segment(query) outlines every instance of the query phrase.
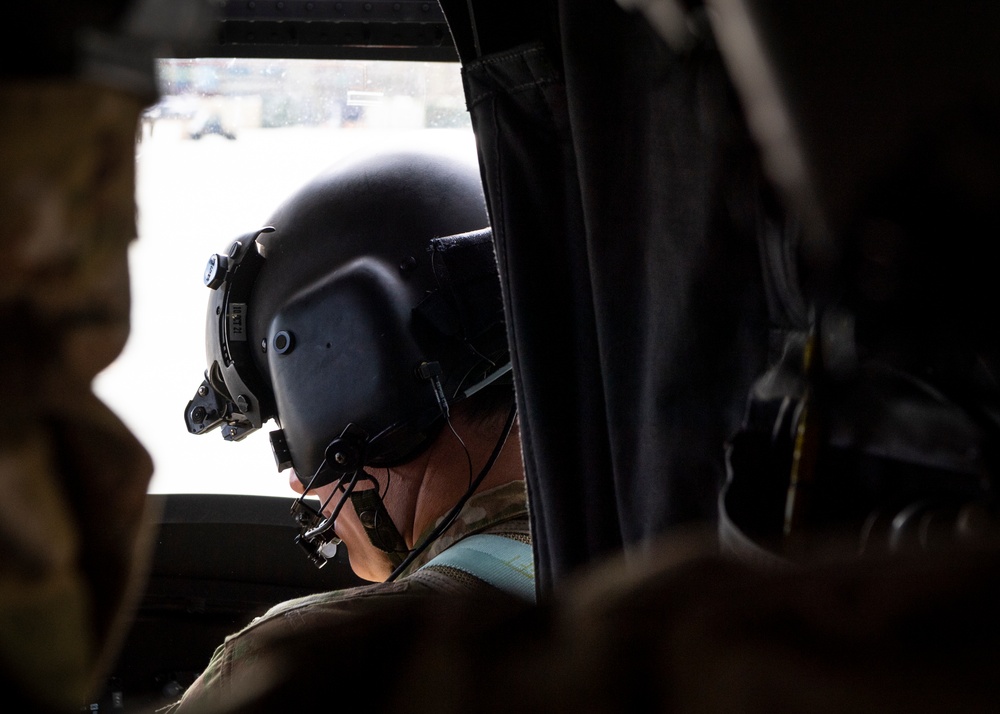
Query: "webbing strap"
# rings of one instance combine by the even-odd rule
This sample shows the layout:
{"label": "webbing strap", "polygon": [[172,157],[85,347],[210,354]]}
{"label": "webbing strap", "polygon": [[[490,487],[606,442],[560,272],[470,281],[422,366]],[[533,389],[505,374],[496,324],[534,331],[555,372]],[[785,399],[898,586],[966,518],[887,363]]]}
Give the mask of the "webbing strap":
{"label": "webbing strap", "polygon": [[506,537],[488,534],[477,534],[463,539],[438,555],[423,566],[442,565],[456,568],[474,576],[506,592],[531,602],[535,602],[534,563],[531,545]]}

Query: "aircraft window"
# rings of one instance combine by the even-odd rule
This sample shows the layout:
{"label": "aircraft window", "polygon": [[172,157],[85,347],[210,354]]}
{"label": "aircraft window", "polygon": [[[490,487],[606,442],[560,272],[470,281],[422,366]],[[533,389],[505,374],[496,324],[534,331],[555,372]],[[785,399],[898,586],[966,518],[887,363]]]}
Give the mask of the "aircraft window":
{"label": "aircraft window", "polygon": [[211,59],[165,59],[157,62],[162,99],[144,113],[136,146],[138,238],[129,250],[133,307],[130,338],[120,358],[95,379],[94,390],[120,417],[153,455],[155,466],[150,493],[234,493],[292,496],[285,473],[277,473],[266,434],[276,426],[271,422],[239,443],[224,442],[218,430],[198,437],[187,433],[182,414],[205,371],[204,316],[209,293],[201,280],[206,260],[237,236],[262,227],[273,210],[298,187],[341,156],[374,145],[434,146],[474,158],[475,146],[457,63],[347,60]]}

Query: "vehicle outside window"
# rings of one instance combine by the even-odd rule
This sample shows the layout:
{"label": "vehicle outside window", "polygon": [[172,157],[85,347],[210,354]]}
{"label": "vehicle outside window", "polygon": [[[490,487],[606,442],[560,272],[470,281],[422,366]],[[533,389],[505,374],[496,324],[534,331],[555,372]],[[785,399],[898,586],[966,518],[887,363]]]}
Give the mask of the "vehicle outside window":
{"label": "vehicle outside window", "polygon": [[150,493],[237,493],[291,496],[286,473],[277,473],[267,437],[273,422],[238,443],[225,442],[218,431],[193,437],[185,428],[183,414],[205,371],[205,325],[208,291],[201,280],[207,259],[240,235],[260,228],[278,205],[309,179],[345,155],[371,148],[421,147],[475,159],[475,145],[462,90],[459,67],[456,63],[347,60],[210,59],[165,59],[158,62],[161,99],[143,114],[136,147],[138,239],[129,250],[133,307],[130,338],[120,358],[94,380],[95,392],[119,415],[152,454],[155,467]]}

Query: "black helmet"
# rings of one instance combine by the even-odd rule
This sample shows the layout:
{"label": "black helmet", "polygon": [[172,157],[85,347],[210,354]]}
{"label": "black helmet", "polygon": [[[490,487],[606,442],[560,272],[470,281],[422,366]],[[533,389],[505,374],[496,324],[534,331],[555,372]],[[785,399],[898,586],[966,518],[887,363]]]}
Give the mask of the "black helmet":
{"label": "black helmet", "polygon": [[226,253],[210,257],[204,280],[212,290],[207,321],[207,372],[184,415],[189,432],[200,434],[222,425],[226,440],[239,440],[273,417],[280,428],[270,435],[279,471],[293,465],[302,480],[318,485],[366,465],[389,466],[409,460],[431,441],[451,405],[510,371],[499,279],[478,167],[447,157],[410,152],[367,156],[340,164],[311,181],[276,210],[266,227],[235,240]]}

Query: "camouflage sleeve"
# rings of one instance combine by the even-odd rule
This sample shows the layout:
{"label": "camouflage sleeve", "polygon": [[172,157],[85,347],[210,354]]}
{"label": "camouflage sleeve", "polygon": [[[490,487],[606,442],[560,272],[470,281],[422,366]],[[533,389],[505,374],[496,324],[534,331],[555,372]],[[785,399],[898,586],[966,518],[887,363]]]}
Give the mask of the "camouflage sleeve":
{"label": "camouflage sleeve", "polygon": [[275,678],[288,675],[279,667],[274,667],[272,655],[275,648],[289,639],[316,632],[336,632],[342,628],[351,629],[363,622],[374,612],[407,607],[409,603],[439,596],[423,583],[411,578],[389,583],[380,583],[315,594],[280,603],[237,633],[231,635],[217,648],[205,669],[170,711],[184,714],[226,711],[240,701],[252,701],[263,691],[273,686]]}
{"label": "camouflage sleeve", "polygon": [[229,695],[226,679],[226,674],[230,670],[233,659],[228,640],[216,648],[208,664],[202,673],[184,693],[181,699],[165,711],[170,713],[196,711],[212,702],[221,700]]}

